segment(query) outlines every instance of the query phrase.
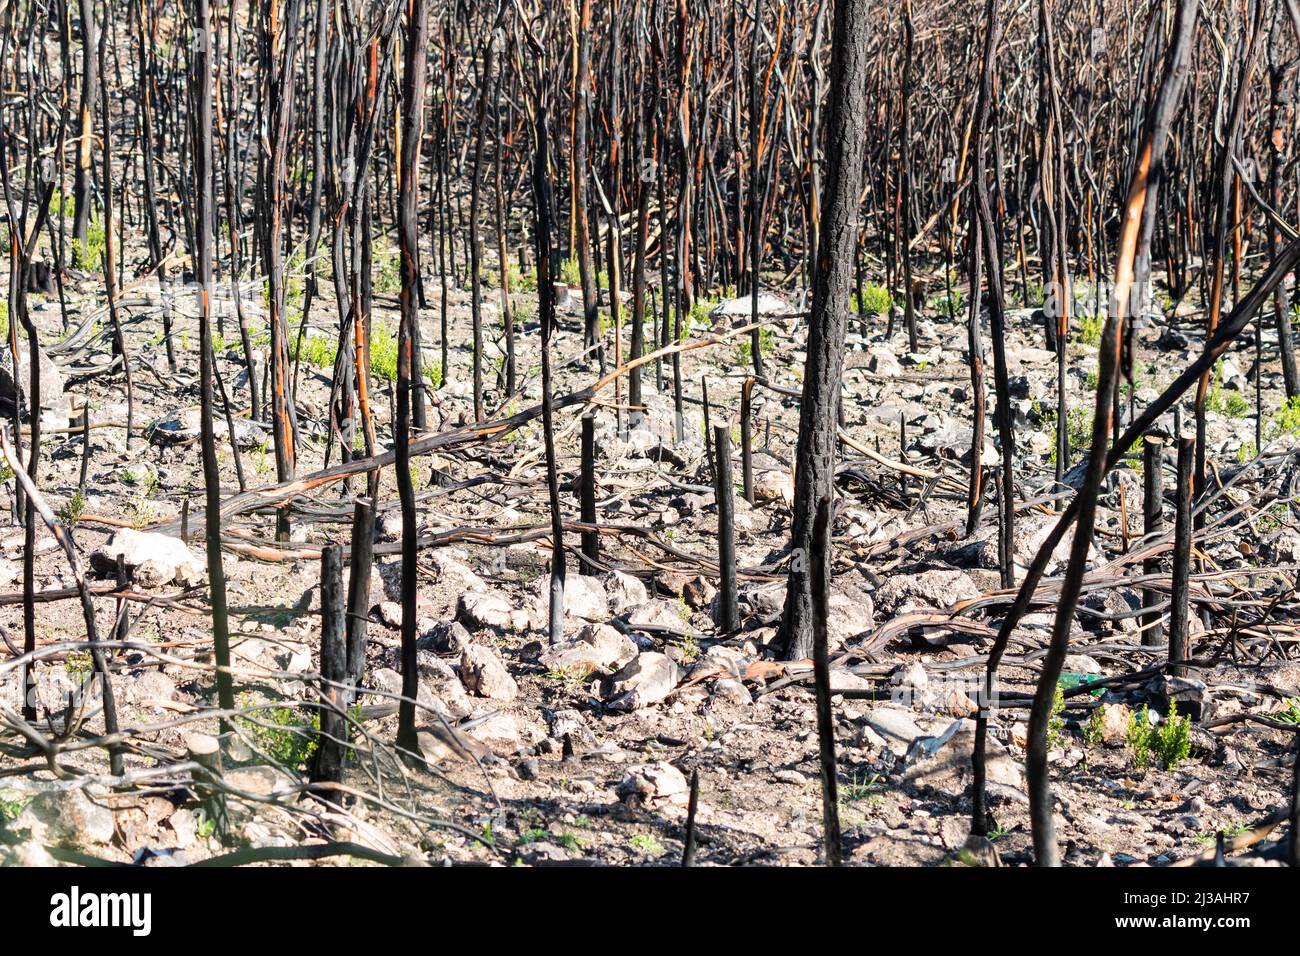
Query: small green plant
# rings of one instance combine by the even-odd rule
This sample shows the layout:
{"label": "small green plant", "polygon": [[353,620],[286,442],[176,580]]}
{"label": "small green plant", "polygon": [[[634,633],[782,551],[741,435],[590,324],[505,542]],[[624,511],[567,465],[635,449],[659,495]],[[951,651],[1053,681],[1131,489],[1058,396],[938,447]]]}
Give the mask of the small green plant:
{"label": "small green plant", "polygon": [[398,350],[397,336],[382,321],[376,320],[371,325],[370,352],[370,370],[372,374],[382,380],[395,382],[397,378]]}
{"label": "small green plant", "polygon": [[516,262],[510,261],[508,272],[511,292],[535,292],[537,288],[537,279],[535,269],[530,269],[526,272],[522,272]]}
{"label": "small green plant", "polygon": [[265,475],[270,469],[269,458],[269,439],[264,439],[254,451],[254,465],[257,475]]}
{"label": "small green plant", "polygon": [[399,293],[401,289],[401,271],[400,255],[385,242],[376,243],[374,250],[374,259],[378,267],[374,274],[373,285],[374,291],[389,294]]}
{"label": "small green plant", "polygon": [[583,845],[582,840],[574,834],[566,833],[555,833],[543,828],[534,828],[522,833],[517,844],[524,845],[539,842],[552,842],[559,846],[572,851],[581,849]]}
{"label": "small green plant", "polygon": [[994,828],[988,835],[988,839],[992,842],[1002,839],[1008,835],[1010,831],[1006,830],[1002,825],[998,824]]}
{"label": "small green plant", "polygon": [[685,319],[682,332],[683,338],[690,338],[693,329],[699,327],[708,327],[711,321],[710,317],[713,310],[718,304],[718,299],[706,297],[699,297],[692,302]]}
{"label": "small green plant", "polygon": [[1178,715],[1176,703],[1171,700],[1169,714],[1158,727],[1151,724],[1147,705],[1132,717],[1126,738],[1133,753],[1135,766],[1145,770],[1150,766],[1154,756],[1164,770],[1170,771],[1190,755],[1190,718]]}
{"label": "small green plant", "polygon": [[855,296],[853,304],[858,313],[864,315],[873,315],[888,314],[893,304],[892,296],[888,288],[884,285],[868,282],[863,287],[859,296]]}
{"label": "small green plant", "polygon": [[337,355],[337,344],[326,335],[313,335],[307,334],[300,339],[295,335],[293,339],[293,358],[315,368],[332,369],[335,363]]}
{"label": "small green plant", "polygon": [[860,773],[855,772],[851,780],[840,789],[841,800],[850,803],[873,799],[878,796],[883,784],[880,774],[868,774],[864,771]]}
{"label": "small green plant", "polygon": [[92,216],[89,220],[85,241],[74,239],[71,247],[73,267],[86,270],[97,270],[101,268],[106,246],[106,238],[103,224],[96,218]]}
{"label": "small green plant", "polygon": [[59,510],[58,515],[63,522],[71,526],[75,526],[85,512],[85,499],[82,491],[78,488]]}
{"label": "small green plant", "polygon": [[574,851],[581,849],[584,845],[582,839],[573,834],[567,833],[561,833],[554,836],[555,841],[558,845],[567,850]]}
{"label": "small green plant", "polygon": [[1085,741],[1090,748],[1100,747],[1104,741],[1103,733],[1104,719],[1104,711],[1102,705],[1093,709],[1084,731]]}
{"label": "small green plant", "polygon": [[87,650],[71,651],[65,656],[64,667],[69,679],[78,686],[83,685],[93,670],[93,659]]}
{"label": "small green plant", "polygon": [[1216,365],[1214,379],[1207,393],[1205,405],[1207,409],[1231,418],[1241,418],[1246,416],[1250,410],[1249,402],[1238,391],[1225,388],[1222,384],[1222,363]]}
{"label": "small green plant", "polygon": [[666,852],[664,848],[653,834],[641,833],[630,837],[629,846],[649,856],[659,856]]}
{"label": "small green plant", "polygon": [[1132,752],[1135,766],[1139,769],[1145,770],[1150,764],[1151,742],[1154,732],[1149,719],[1148,707],[1144,705],[1141,711],[1133,714],[1126,732],[1126,742]]}
{"label": "small green plant", "polygon": [[1047,745],[1049,750],[1059,749],[1063,744],[1065,735],[1065,723],[1063,715],[1065,706],[1063,686],[1058,682],[1055,690],[1052,707],[1049,717],[1047,729]]}
{"label": "small green plant", "polygon": [[1243,834],[1249,832],[1250,828],[1242,824],[1235,824],[1220,831],[1213,831],[1199,834],[1195,838],[1197,842],[1203,845],[1211,845],[1215,844],[1219,832],[1223,834],[1225,838],[1230,839]]}
{"label": "small green plant", "polygon": [[[753,356],[752,349],[752,338],[746,337],[741,340],[737,348],[737,364],[744,366],[751,365]],[[759,337],[760,355],[768,355],[773,350],[775,337],[773,331],[767,327],[763,327],[759,330]]]}
{"label": "small green plant", "polygon": [[216,834],[217,826],[216,820],[210,817],[205,809],[201,807],[195,811],[195,831],[197,836],[201,839],[206,840],[210,839]]}
{"label": "small green plant", "polygon": [[567,285],[573,287],[581,285],[581,271],[579,262],[576,257],[566,258],[561,262],[560,275],[561,281]]}
{"label": "small green plant", "polygon": [[680,662],[686,664],[693,664],[698,658],[701,650],[697,639],[694,634],[687,634],[682,640],[680,651]]}
{"label": "small green plant", "polygon": [[246,698],[240,701],[242,707],[258,710],[257,719],[243,718],[240,722],[252,743],[270,759],[287,767],[301,770],[306,768],[318,747],[319,716],[314,714],[309,724],[303,724],[297,708],[292,706],[250,707]]}
{"label": "small green plant", "polygon": [[33,797],[18,791],[7,790],[0,793],[0,822],[8,822],[17,818],[31,801]]}
{"label": "small green plant", "polygon": [[1033,308],[1041,307],[1045,302],[1044,289],[1041,280],[1030,278],[1026,280],[1025,289],[1025,306]]}
{"label": "small green plant", "polygon": [[1283,434],[1300,435],[1300,396],[1294,396],[1285,401],[1275,414],[1270,419],[1266,437],[1275,438]]}
{"label": "small green plant", "polygon": [[1271,717],[1276,720],[1287,723],[1300,725],[1300,698],[1288,698],[1286,707],[1269,715]]}
{"label": "small green plant", "polygon": [[582,684],[584,675],[580,671],[564,667],[549,669],[544,675],[545,678],[562,684],[566,687],[570,687]]}
{"label": "small green plant", "polygon": [[[1084,407],[1072,407],[1067,411],[1066,431],[1068,448],[1073,451],[1090,447],[1092,442],[1093,416],[1090,410]],[[1041,419],[1044,426],[1054,430],[1057,417],[1054,409],[1041,409]],[[1051,464],[1055,464],[1057,459],[1057,448],[1054,441],[1048,453]]]}
{"label": "small green plant", "polygon": [[1084,346],[1094,347],[1100,344],[1105,321],[1104,316],[1097,314],[1083,314],[1078,317],[1077,330],[1077,337]]}
{"label": "small green plant", "polygon": [[965,307],[965,297],[963,292],[954,290],[950,293],[944,293],[931,299],[931,308],[940,316],[950,319],[955,319],[961,314]]}

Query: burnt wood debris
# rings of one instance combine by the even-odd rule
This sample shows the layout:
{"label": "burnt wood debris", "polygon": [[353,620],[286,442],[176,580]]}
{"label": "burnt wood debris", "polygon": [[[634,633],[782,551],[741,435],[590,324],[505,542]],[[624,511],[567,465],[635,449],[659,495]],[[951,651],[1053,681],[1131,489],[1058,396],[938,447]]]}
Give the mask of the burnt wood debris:
{"label": "burnt wood debris", "polygon": [[0,862],[143,863],[156,857],[212,865],[344,858],[377,863],[1300,866],[1300,412],[1295,275],[1300,262],[1300,4],[1295,0],[902,0],[280,0],[265,1],[13,0],[0,6],[0,333],[0,780]]}

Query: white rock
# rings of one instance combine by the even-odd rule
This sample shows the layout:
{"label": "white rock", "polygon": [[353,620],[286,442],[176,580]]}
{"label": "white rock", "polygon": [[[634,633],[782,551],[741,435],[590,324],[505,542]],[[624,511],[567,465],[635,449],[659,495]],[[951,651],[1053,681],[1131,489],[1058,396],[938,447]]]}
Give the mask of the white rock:
{"label": "white rock", "polygon": [[619,783],[616,792],[620,799],[636,807],[659,810],[679,810],[685,808],[689,801],[689,784],[685,776],[671,763],[661,761],[651,764],[630,768]]}
{"label": "white rock", "polygon": [[157,533],[123,529],[115,533],[109,543],[91,553],[91,565],[102,573],[114,574],[119,554],[139,587],[155,587],[174,583],[187,587],[203,583],[206,579],[205,563],[179,538]]}
{"label": "white rock", "polygon": [[608,708],[617,711],[630,711],[647,707],[664,699],[675,689],[678,681],[678,670],[674,661],[662,653],[650,651],[641,654],[608,680],[606,694]]}
{"label": "white rock", "polygon": [[507,670],[498,652],[493,648],[482,645],[470,645],[461,654],[461,679],[468,691],[478,696],[504,702],[512,700],[517,696],[518,686]]}
{"label": "white rock", "polygon": [[458,602],[457,619],[472,631],[490,628],[502,631],[524,631],[528,625],[528,616],[525,611],[515,609],[506,598],[495,592],[485,593],[462,593]]}
{"label": "white rock", "polygon": [[611,626],[604,624],[588,624],[581,629],[575,639],[549,647],[541,656],[540,662],[550,670],[557,671],[576,677],[584,677],[595,671],[606,672],[610,669],[620,667],[629,662],[637,653],[636,645],[627,637]]}
{"label": "white rock", "polygon": [[753,489],[756,502],[769,502],[776,503],[789,507],[793,505],[795,494],[793,478],[787,471],[773,470],[758,471],[754,476]]}
{"label": "white rock", "polygon": [[631,608],[648,601],[648,594],[645,585],[639,578],[621,571],[614,571],[605,580],[605,588],[609,603],[609,610],[616,615],[623,614]]}

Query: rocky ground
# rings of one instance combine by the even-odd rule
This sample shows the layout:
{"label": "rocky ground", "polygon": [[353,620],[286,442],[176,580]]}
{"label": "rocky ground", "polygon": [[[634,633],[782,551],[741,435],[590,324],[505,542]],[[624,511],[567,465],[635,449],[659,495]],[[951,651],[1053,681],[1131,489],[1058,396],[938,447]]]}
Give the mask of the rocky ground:
{"label": "rocky ground", "polygon": [[[566,644],[545,643],[547,540],[534,533],[513,544],[482,541],[548,525],[539,421],[492,442],[417,462],[421,534],[447,532],[448,544],[421,552],[419,595],[421,739],[428,770],[402,770],[391,757],[398,660],[398,556],[383,554],[373,585],[367,687],[348,785],[371,796],[322,819],[297,789],[310,750],[311,676],[319,670],[319,546],[350,539],[339,484],[301,500],[291,545],[276,548],[269,514],[237,520],[225,555],[243,721],[226,780],[240,793],[231,842],[252,848],[349,840],[388,854],[443,862],[676,864],[682,855],[690,775],[698,773],[698,864],[811,864],[821,859],[821,804],[810,666],[777,662],[772,646],[783,599],[782,549],[788,542],[797,402],[756,388],[756,504],[736,501],[743,630],[720,637],[713,623],[717,522],[705,449],[702,384],[707,383],[711,423],[736,423],[749,359],[739,337],[683,355],[684,442],[675,442],[670,363],[645,370],[645,422],[628,433],[608,391],[597,409],[599,522],[629,530],[601,537],[606,574],[568,574]],[[993,506],[975,538],[963,538],[971,405],[963,312],[951,319],[932,301],[924,304],[914,353],[899,322],[888,339],[884,316],[853,317],[844,382],[845,445],[831,620],[836,700],[841,812],[849,861],[862,864],[1027,863],[1031,857],[1023,770],[1026,709],[1003,709],[991,745],[992,841],[968,844],[972,693],[1001,613]],[[147,863],[191,862],[226,852],[181,775],[164,770],[184,758],[188,733],[216,730],[203,555],[195,526],[189,545],[130,536],[166,524],[200,496],[194,318],[176,314],[177,372],[167,370],[157,282],[140,283],[119,303],[134,374],[136,432],[128,440],[123,376],[98,370],[110,356],[101,279],[69,273],[67,337],[57,296],[35,297],[34,316],[62,383],[44,395],[46,433],[38,481],[50,503],[74,523],[77,546],[109,588],[118,552],[133,571],[129,637],[153,650],[119,652],[112,661],[121,726],[137,731],[126,769],[141,775],[134,789],[109,790],[101,751],[74,746],[104,728],[93,706],[52,770],[46,759],[7,729],[0,736],[0,808],[13,862],[41,862],[48,847]],[[1300,709],[1287,599],[1300,549],[1289,498],[1291,424],[1282,413],[1275,334],[1263,332],[1265,436],[1276,454],[1254,467],[1254,341],[1244,342],[1222,366],[1210,393],[1209,457],[1231,488],[1217,499],[1194,596],[1213,596],[1222,611],[1193,639],[1194,656],[1216,662],[1179,687],[1141,681],[1071,698],[1053,725],[1052,772],[1066,862],[1084,865],[1159,865],[1212,850],[1216,833],[1243,834],[1287,802],[1293,734],[1223,717]],[[1011,312],[1008,351],[1017,435],[1017,498],[1029,501],[1051,492],[1055,357],[1043,349],[1039,313],[1022,307]],[[1111,581],[1090,587],[1076,622],[1066,680],[1130,674],[1161,659],[1137,634],[1138,589]],[[42,733],[64,734],[66,696],[90,671],[84,649],[85,628],[76,598],[38,604],[39,672]],[[1134,399],[1141,408],[1199,349],[1201,314],[1169,303],[1165,319],[1142,330]],[[1128,739],[1137,713],[1173,693],[1196,709],[1186,760],[1143,768]],[[516,292],[524,395],[503,396],[494,372],[501,347],[495,292],[489,299],[488,405],[494,417],[531,405],[539,395],[535,292]],[[1107,483],[1093,567],[1122,558],[1141,536],[1141,483],[1134,459]],[[470,421],[468,292],[451,290],[452,364],[445,388],[430,393],[432,429]],[[305,361],[298,373],[302,474],[322,467],[330,371]],[[1018,629],[1001,675],[1007,699],[1032,690],[1053,610],[1049,598]],[[1086,444],[1096,340],[1082,322],[1069,347],[1070,434]],[[21,528],[10,526],[0,541],[0,621],[15,647],[22,645]],[[763,338],[770,381],[797,390],[804,362],[802,321],[781,318]],[[577,291],[562,306],[557,394],[587,386],[600,370],[583,362]],[[267,427],[239,420],[236,435],[248,487],[275,483]],[[1279,631],[1232,630],[1230,601],[1279,592]],[[37,532],[37,590],[73,587],[66,559],[43,527]],[[246,410],[250,396],[231,316],[219,364],[233,406]],[[577,415],[560,413],[562,497],[576,520]],[[1022,570],[1053,520],[1046,504],[1019,513],[1015,551]],[[692,314],[693,340],[735,327],[748,303]],[[378,541],[390,545],[401,531],[391,468],[383,476]],[[93,424],[85,496],[76,496],[84,442],[69,420],[89,400]],[[436,365],[439,287],[428,280],[424,361]],[[0,656],[0,697],[8,720],[22,697],[17,669]],[[956,604],[959,624],[889,629],[905,614],[936,618]],[[223,493],[239,490],[228,432],[220,427]],[[375,321],[396,329],[396,295],[380,286]],[[381,445],[389,442],[388,383],[375,382]],[[310,317],[327,342],[338,316],[327,297]],[[96,598],[100,634],[111,632],[117,600]],[[254,325],[264,321],[257,289],[244,302]],[[1140,572],[1120,561],[1113,579]],[[991,426],[985,461],[997,458]]]}

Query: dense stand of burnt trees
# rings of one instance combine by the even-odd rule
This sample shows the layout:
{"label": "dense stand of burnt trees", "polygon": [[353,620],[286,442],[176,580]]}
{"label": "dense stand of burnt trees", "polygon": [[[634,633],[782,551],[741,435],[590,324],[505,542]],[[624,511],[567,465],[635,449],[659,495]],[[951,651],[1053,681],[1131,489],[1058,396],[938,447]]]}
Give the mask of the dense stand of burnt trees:
{"label": "dense stand of burnt trees", "polygon": [[[221,548],[220,428],[233,432],[235,413],[212,346],[233,308],[252,417],[270,423],[279,484],[299,474],[298,375],[308,334],[334,340],[325,464],[374,458],[392,447],[403,519],[402,658],[406,696],[414,698],[415,514],[410,444],[431,429],[426,394],[454,380],[471,381],[475,422],[530,385],[516,370],[519,335],[539,336],[548,494],[552,512],[551,639],[560,637],[567,558],[551,402],[558,326],[554,282],[576,272],[583,314],[581,348],[605,373],[686,335],[695,303],[725,290],[748,296],[757,321],[761,288],[810,290],[782,649],[788,658],[824,657],[825,593],[836,569],[832,553],[844,337],[851,324],[892,331],[895,318],[868,315],[874,281],[889,290],[913,351],[921,345],[917,320],[939,311],[967,323],[973,416],[967,531],[994,522],[1004,587],[1017,585],[1011,554],[1019,481],[1006,352],[1008,309],[1042,303],[1042,344],[1056,352],[1056,478],[1082,452],[1068,443],[1067,346],[1078,313],[1105,316],[1088,469],[1004,616],[986,673],[990,693],[1009,637],[1041,580],[1052,547],[1078,528],[1031,719],[1029,762],[1038,859],[1056,862],[1043,737],[1106,469],[1195,383],[1195,492],[1206,488],[1205,405],[1215,359],[1254,320],[1257,356],[1270,359],[1259,325],[1267,299],[1287,396],[1300,393],[1284,277],[1300,254],[1286,221],[1300,198],[1291,184],[1300,21],[1296,3],[1117,0],[871,4],[861,0],[672,0],[447,2],[443,0],[291,0],[255,5],[193,0],[174,10],[132,0],[15,0],[0,11],[0,159],[9,268],[7,351],[29,370],[27,407],[41,406],[37,335],[26,301],[41,267],[53,278],[68,331],[67,269],[102,275],[112,364],[133,421],[132,355],[118,311],[122,289],[154,273],[165,290],[194,281],[199,340],[184,347],[173,298],[159,314],[170,369],[199,369],[204,513],[219,704],[233,707]],[[1213,346],[1153,404],[1135,401],[1143,361],[1133,330],[1147,314],[1199,299]],[[348,680],[362,681],[379,469],[366,467],[364,487],[344,485],[353,507],[345,620]],[[391,232],[397,239],[400,318],[392,422],[377,420],[371,359],[376,283]],[[27,527],[25,648],[34,648],[32,545],[40,480],[41,422],[15,404],[5,411],[18,466],[13,518]],[[669,363],[629,369],[620,429],[642,421],[646,379],[673,392],[679,442],[687,383],[676,351]],[[457,285],[470,291],[473,342],[468,363],[452,361],[449,297]],[[987,828],[982,759],[990,716],[978,719],[973,824]],[[531,273],[538,289],[537,327],[514,314],[509,291]],[[1000,462],[983,462],[986,346],[992,354],[991,406]],[[252,280],[263,287],[269,354],[238,290]],[[440,289],[434,342],[421,339],[433,280]],[[418,750],[410,702],[400,709],[400,745]],[[750,334],[753,374],[764,380],[764,337]],[[600,559],[590,527],[583,547],[586,571]],[[501,341],[499,368],[488,368],[488,339]],[[592,519],[591,474],[585,476],[582,513]],[[746,386],[744,448],[749,449],[751,384]],[[278,508],[277,533],[287,536],[291,507]],[[1162,304],[1151,283],[1158,270],[1169,296]],[[1269,408],[1255,407],[1257,443]]]}

